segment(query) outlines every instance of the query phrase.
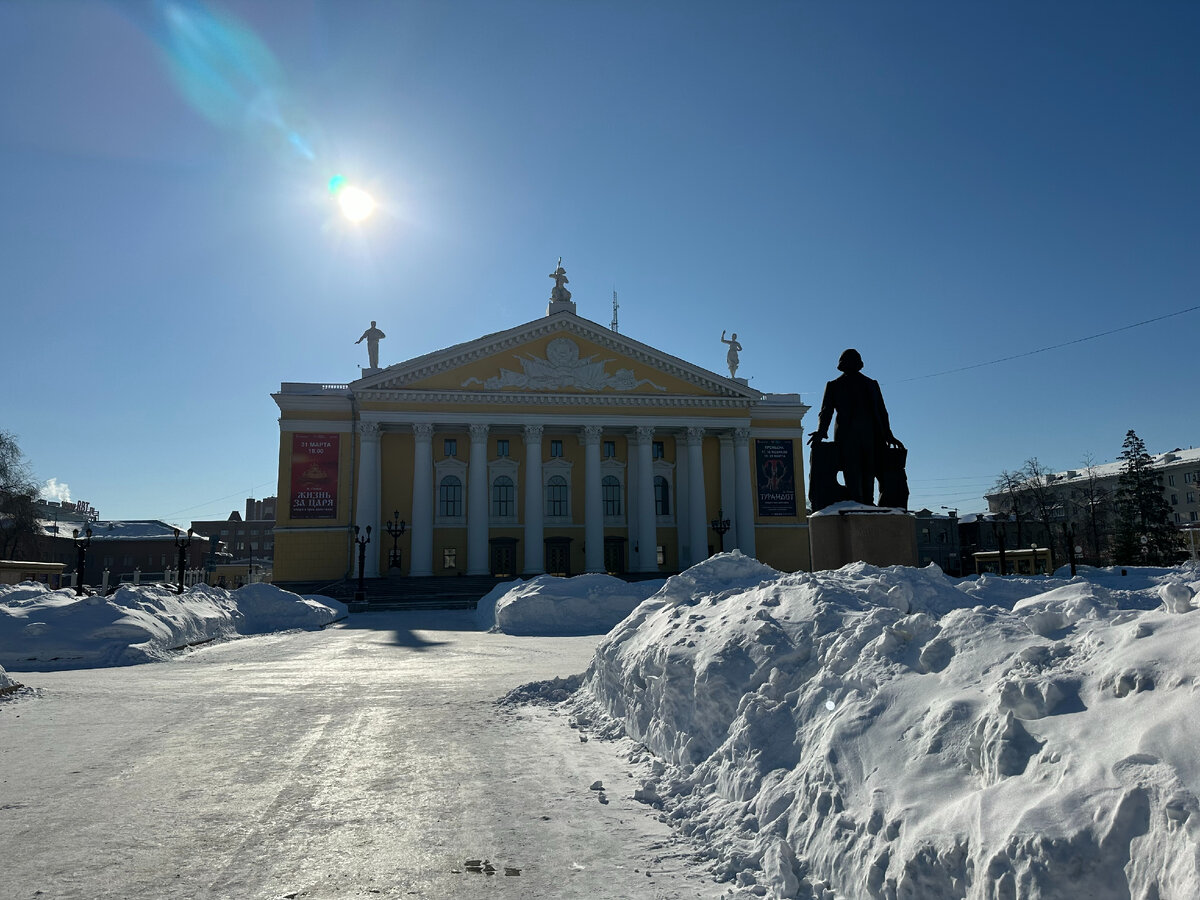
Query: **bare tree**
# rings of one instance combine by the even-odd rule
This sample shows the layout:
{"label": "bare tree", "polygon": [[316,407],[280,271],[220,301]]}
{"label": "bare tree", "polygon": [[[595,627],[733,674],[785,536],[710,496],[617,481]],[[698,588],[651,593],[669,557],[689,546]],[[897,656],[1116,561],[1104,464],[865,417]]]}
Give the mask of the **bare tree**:
{"label": "bare tree", "polygon": [[1077,531],[1085,548],[1086,555],[1096,565],[1103,565],[1109,562],[1107,545],[1112,504],[1112,492],[1106,488],[1098,473],[1093,454],[1084,455],[1085,481],[1075,490],[1073,521],[1080,526]]}
{"label": "bare tree", "polygon": [[1022,472],[1003,470],[998,477],[992,489],[992,493],[999,495],[998,512],[1011,516],[1015,522],[1016,532],[1016,546],[1023,546],[1023,525],[1028,516],[1028,506],[1027,499],[1023,494],[1025,478]]}
{"label": "bare tree", "polygon": [[1056,546],[1059,542],[1054,533],[1054,521],[1061,521],[1065,513],[1063,500],[1058,491],[1050,485],[1052,472],[1034,456],[1026,461],[1020,473],[1024,480],[1024,491],[1030,517],[1042,526],[1052,557],[1056,557]]}
{"label": "bare tree", "polygon": [[40,532],[34,504],[39,492],[39,484],[34,478],[14,436],[6,432],[0,432],[0,558],[15,559],[22,540]]}

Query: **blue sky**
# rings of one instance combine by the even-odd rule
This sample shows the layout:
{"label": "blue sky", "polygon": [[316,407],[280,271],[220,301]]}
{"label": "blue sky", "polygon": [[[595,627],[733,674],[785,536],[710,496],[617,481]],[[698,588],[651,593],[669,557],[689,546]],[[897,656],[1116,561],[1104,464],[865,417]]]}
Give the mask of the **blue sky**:
{"label": "blue sky", "polygon": [[[367,358],[355,338],[378,319],[385,366],[544,315],[554,263],[562,255],[580,315],[607,324],[616,287],[622,333],[723,373],[722,328],[740,334],[743,374],[760,391],[799,392],[815,407],[843,348],[857,347],[885,393],[895,432],[909,446],[912,505],[977,510],[996,475],[1034,456],[1055,469],[1114,459],[1129,427],[1155,452],[1200,444],[1193,369],[1200,316],[1197,286],[1200,230],[1200,7],[1194,3],[1016,3],[258,2],[176,6],[192,17],[211,9],[254,55],[250,73],[277,92],[282,123],[312,149],[311,161],[282,141],[244,90],[220,109],[256,127],[214,120],[173,80],[164,23],[172,4],[6,1],[0,14],[0,165],[6,174],[0,306],[9,379],[0,393],[0,428],[16,434],[39,479],[55,479],[108,517],[215,518],[275,489],[278,432],[271,392],[283,381],[351,381]],[[341,221],[324,185],[337,173],[372,191],[384,207],[362,226]],[[1164,316],[1159,322],[1017,360],[938,375]]]}

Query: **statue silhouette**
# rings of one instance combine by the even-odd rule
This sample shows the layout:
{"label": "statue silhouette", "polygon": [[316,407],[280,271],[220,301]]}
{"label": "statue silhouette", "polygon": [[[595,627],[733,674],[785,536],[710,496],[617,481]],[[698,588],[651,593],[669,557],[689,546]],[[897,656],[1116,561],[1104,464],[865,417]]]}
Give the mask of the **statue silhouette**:
{"label": "statue silhouette", "polygon": [[[878,383],[862,374],[863,362],[857,350],[847,349],[840,357],[837,367],[843,374],[826,385],[818,420],[818,428],[807,441],[813,449],[810,467],[813,489],[809,491],[814,511],[840,498],[874,506],[874,482],[881,472],[894,473],[898,462],[903,488],[902,497],[898,485],[889,485],[881,494],[881,501],[888,505],[906,506],[908,492],[903,470],[906,453],[902,444],[892,433],[887,412]],[[828,487],[835,483],[835,472],[827,468],[833,463],[843,474],[845,482],[844,498],[834,497]],[[818,452],[822,442],[827,439],[829,426],[836,415],[833,444],[837,462],[825,451]]]}

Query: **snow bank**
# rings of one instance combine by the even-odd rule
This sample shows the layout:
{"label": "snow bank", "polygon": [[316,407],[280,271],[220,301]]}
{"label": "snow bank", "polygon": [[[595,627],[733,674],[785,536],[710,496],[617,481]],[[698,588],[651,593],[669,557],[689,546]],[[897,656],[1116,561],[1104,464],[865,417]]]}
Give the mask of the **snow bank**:
{"label": "snow bank", "polygon": [[3,667],[0,667],[0,696],[17,688],[18,685],[8,676]]}
{"label": "snow bank", "polygon": [[[630,583],[606,574],[587,574],[568,578],[543,575],[524,582],[511,583],[495,590],[481,601],[477,608],[477,620],[482,626],[513,635],[561,635],[604,634],[624,619],[649,596],[663,587],[665,581],[658,579]],[[482,620],[491,612],[491,625]]]}
{"label": "snow bank", "polygon": [[346,615],[345,605],[324,597],[319,603],[262,583],[233,591],[200,585],[179,594],[162,585],[123,586],[110,596],[77,596],[70,588],[51,592],[44,585],[26,584],[0,587],[0,664],[16,670],[42,670],[125,665],[166,658],[170,651],[222,637],[296,628],[319,628]]}
{"label": "snow bank", "polygon": [[1117,589],[1119,577],[949,580],[939,570],[850,566],[836,572],[781,574],[735,553],[719,555],[670,580],[602,641],[572,705],[577,723],[614,735],[624,733],[645,747],[632,756],[650,767],[635,797],[659,807],[685,831],[712,845],[715,872],[748,894],[773,897],[1040,900],[1143,898],[1187,900],[1200,896],[1200,659],[1200,614],[1194,613],[1200,583],[1194,570],[1163,570],[1122,579],[1134,589]]}

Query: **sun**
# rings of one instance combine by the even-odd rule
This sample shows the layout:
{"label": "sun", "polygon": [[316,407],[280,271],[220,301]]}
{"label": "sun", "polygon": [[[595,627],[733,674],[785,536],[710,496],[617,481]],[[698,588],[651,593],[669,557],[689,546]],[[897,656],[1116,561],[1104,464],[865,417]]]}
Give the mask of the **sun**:
{"label": "sun", "polygon": [[337,191],[337,201],[344,216],[351,222],[360,222],[370,217],[374,211],[376,206],[375,200],[365,190],[352,186],[346,186]]}

